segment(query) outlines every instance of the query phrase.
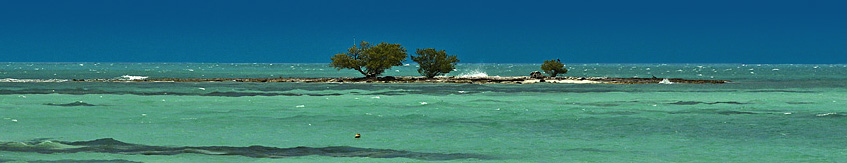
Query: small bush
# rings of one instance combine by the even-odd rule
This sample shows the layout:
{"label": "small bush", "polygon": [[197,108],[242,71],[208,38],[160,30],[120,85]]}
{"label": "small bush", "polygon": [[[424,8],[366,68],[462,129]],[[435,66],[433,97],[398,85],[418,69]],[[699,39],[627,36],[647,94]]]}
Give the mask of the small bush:
{"label": "small bush", "polygon": [[561,62],[557,59],[555,60],[544,61],[542,65],[541,64],[541,68],[544,72],[552,77],[556,77],[559,74],[564,74],[568,72],[568,71]]}

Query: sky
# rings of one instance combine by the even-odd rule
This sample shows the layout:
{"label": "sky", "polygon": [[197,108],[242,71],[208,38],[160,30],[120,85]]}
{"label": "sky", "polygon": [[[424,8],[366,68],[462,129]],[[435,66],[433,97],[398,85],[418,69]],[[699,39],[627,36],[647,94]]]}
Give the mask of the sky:
{"label": "sky", "polygon": [[806,0],[788,1],[699,0],[635,1],[597,0],[593,1],[473,0],[432,0],[410,1],[388,0],[320,0],[298,1],[274,0],[0,0],[0,62],[203,62],[226,63],[329,63],[332,55],[344,52],[357,41],[400,43],[412,55],[416,49],[429,48],[441,49],[452,55],[457,55],[461,63],[536,63],[557,58],[567,63],[735,63],[760,64],[847,64],[847,9],[847,2]]}

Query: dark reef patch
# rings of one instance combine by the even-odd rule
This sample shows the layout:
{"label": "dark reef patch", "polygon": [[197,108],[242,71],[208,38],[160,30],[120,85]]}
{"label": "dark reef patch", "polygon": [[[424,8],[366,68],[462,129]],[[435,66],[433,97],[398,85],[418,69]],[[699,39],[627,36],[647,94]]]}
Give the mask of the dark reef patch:
{"label": "dark reef patch", "polygon": [[[30,161],[26,161],[29,163],[143,163],[141,162],[134,161],[115,159],[117,160],[42,160]],[[0,160],[1,163],[3,161],[1,160]]]}
{"label": "dark reef patch", "polygon": [[707,104],[711,104],[709,105],[714,104],[737,104],[739,105],[746,104],[748,103],[744,103],[732,101],[727,101],[729,102],[720,102],[706,103]]}
{"label": "dark reef patch", "polygon": [[698,101],[676,101],[678,102],[668,103],[666,104],[677,105],[688,105],[705,104],[713,105],[716,104],[735,104],[739,105],[743,104],[747,104],[748,103],[734,102],[736,101],[719,102],[715,102],[709,103]]}
{"label": "dark reef patch", "polygon": [[761,93],[770,93],[774,92],[791,93],[817,93],[814,91],[803,91],[785,90],[751,90],[746,92]]}
{"label": "dark reef patch", "polygon": [[471,100],[471,102],[490,103],[514,103],[511,101],[496,100],[490,99],[474,99],[476,100]]}
{"label": "dark reef patch", "polygon": [[814,104],[814,102],[785,102],[788,104],[798,105],[803,104]]}
{"label": "dark reef patch", "polygon": [[215,91],[217,92],[212,92],[204,94],[178,94],[181,95],[191,95],[208,96],[229,97],[234,97],[255,96],[337,96],[344,95],[339,93],[321,94],[312,94],[290,93],[273,93],[251,92],[219,92]]}
{"label": "dark reef patch", "polygon": [[606,150],[599,149],[593,148],[571,148],[573,149],[568,149],[565,151],[574,152],[585,152],[602,153],[609,153],[614,152],[616,151]]}
{"label": "dark reef patch", "polygon": [[679,105],[694,105],[703,103],[704,102],[694,101],[678,101],[673,103],[668,103],[666,104]]}
{"label": "dark reef patch", "polygon": [[174,155],[187,153],[209,155],[236,155],[257,158],[282,158],[315,155],[333,157],[358,157],[381,158],[405,158],[421,160],[445,160],[468,159],[493,159],[493,157],[478,154],[456,153],[442,154],[444,153],[429,153],[387,149],[361,148],[346,146],[335,146],[315,148],[316,147],[303,147],[283,148],[259,146],[240,147],[220,146],[200,146],[194,147],[190,146],[180,147],[154,146],[126,143],[110,138],[106,138],[88,141],[77,141],[73,142],[57,141],[53,141],[31,142],[27,143],[19,142],[0,142],[0,151],[27,152],[33,152],[45,154],[89,152],[134,155]]}
{"label": "dark reef patch", "polygon": [[590,106],[607,107],[620,106],[620,104],[608,103],[585,103],[581,104],[577,104],[580,105]]}
{"label": "dark reef patch", "polygon": [[680,111],[666,112],[669,114],[712,114],[731,115],[751,114],[758,114],[760,113],[741,111],[735,111],[727,110],[721,111],[714,109],[704,109],[704,110],[684,111]]}
{"label": "dark reef patch", "polygon": [[274,93],[252,92],[222,92],[198,93],[170,92],[147,92],[125,91],[109,91],[86,89],[57,89],[53,90],[41,89],[27,89],[23,90],[0,90],[0,95],[27,94],[65,94],[74,95],[97,94],[110,94],[127,95],[125,94],[145,96],[164,95],[187,96],[209,96],[232,97],[255,96],[337,96],[344,95],[339,93],[319,94],[284,93]]}
{"label": "dark reef patch", "polygon": [[364,94],[365,95],[383,95],[388,96],[405,95],[415,93],[421,91],[414,91],[416,92],[408,91],[387,91],[383,92],[379,92]]}
{"label": "dark reef patch", "polygon": [[75,101],[77,102],[68,103],[64,104],[50,103],[43,104],[45,105],[56,106],[63,106],[67,107],[78,106],[98,106],[96,105],[95,105],[87,103],[80,101]]}
{"label": "dark reef patch", "polygon": [[587,106],[606,107],[612,107],[625,105],[629,105],[641,102],[639,101],[610,101],[606,102],[601,102],[583,103],[566,103],[564,104],[575,105]]}
{"label": "dark reef patch", "polygon": [[750,112],[738,111],[720,111],[716,113],[724,115],[729,115],[746,114],[759,114],[757,113]]}
{"label": "dark reef patch", "polygon": [[309,94],[289,93],[268,93],[248,92],[209,92],[211,93],[201,94],[201,96],[212,96],[229,97],[233,97],[254,96],[302,96],[306,95],[313,96],[323,96],[325,95],[315,94]]}
{"label": "dark reef patch", "polygon": [[628,111],[615,111],[599,112],[595,112],[591,111],[593,112],[589,112],[586,114],[601,115],[632,115],[639,114],[638,112]]}

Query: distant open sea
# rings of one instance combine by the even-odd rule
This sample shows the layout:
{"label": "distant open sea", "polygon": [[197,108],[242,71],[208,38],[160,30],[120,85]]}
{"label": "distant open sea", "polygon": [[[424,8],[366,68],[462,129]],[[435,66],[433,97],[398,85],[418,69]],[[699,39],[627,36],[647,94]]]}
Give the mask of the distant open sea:
{"label": "distant open sea", "polygon": [[[29,162],[424,162],[433,161],[456,162],[844,162],[847,157],[847,65],[697,64],[566,64],[570,71],[563,76],[616,77],[645,77],[732,80],[727,84],[646,84],[628,85],[606,84],[407,84],[182,82],[71,82],[70,79],[113,79],[126,75],[154,78],[268,78],[291,77],[358,77],[362,75],[352,70],[337,71],[326,64],[132,63],[0,63],[0,162],[24,161]],[[527,76],[532,71],[539,71],[540,64],[460,64],[455,71],[445,76]],[[383,76],[418,76],[416,64],[387,69]]]}

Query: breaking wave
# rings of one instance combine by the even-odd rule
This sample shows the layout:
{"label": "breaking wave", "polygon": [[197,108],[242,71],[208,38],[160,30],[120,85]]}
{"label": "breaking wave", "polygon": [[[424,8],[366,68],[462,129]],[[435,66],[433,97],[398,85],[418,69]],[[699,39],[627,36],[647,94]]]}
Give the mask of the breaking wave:
{"label": "breaking wave", "polygon": [[[462,73],[458,76],[463,77],[489,77],[489,76],[486,72],[478,70],[473,70],[473,71]],[[500,76],[495,76],[498,77]]]}
{"label": "breaking wave", "polygon": [[136,76],[128,75],[124,75],[120,77],[121,79],[132,80],[141,80],[149,78],[146,76]]}

